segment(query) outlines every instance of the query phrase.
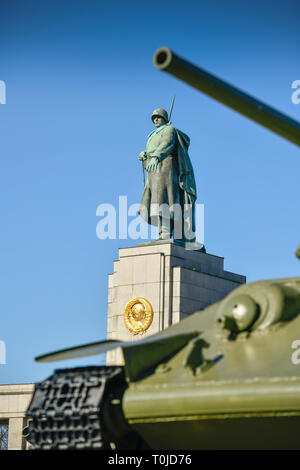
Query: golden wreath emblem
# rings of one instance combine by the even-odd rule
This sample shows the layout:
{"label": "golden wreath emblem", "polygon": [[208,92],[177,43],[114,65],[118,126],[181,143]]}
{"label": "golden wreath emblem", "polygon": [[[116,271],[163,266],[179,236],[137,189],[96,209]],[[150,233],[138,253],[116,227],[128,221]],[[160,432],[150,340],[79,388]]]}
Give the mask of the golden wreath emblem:
{"label": "golden wreath emblem", "polygon": [[124,313],[124,322],[126,327],[132,335],[140,334],[144,334],[146,330],[150,327],[153,319],[153,310],[152,306],[149,301],[142,297],[138,297],[133,299],[128,302],[125,308]]}

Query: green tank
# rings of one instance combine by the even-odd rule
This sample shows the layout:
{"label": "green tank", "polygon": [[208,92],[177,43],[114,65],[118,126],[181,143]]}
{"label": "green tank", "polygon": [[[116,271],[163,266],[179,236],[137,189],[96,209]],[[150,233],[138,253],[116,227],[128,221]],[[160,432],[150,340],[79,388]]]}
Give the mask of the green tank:
{"label": "green tank", "polygon": [[[34,394],[27,412],[29,425],[25,433],[34,449],[170,449],[174,450],[207,449],[299,449],[300,401],[300,277],[256,282],[239,286],[222,300],[189,316],[182,321],[150,337],[135,342],[105,341],[63,350],[38,357],[39,362],[55,361],[104,353],[118,347],[122,349],[125,364],[119,366],[95,366],[56,370],[51,377],[36,385]],[[300,145],[300,124],[228,84],[180,58],[166,48],[161,48],[154,56],[154,64],[193,85],[296,144]]]}

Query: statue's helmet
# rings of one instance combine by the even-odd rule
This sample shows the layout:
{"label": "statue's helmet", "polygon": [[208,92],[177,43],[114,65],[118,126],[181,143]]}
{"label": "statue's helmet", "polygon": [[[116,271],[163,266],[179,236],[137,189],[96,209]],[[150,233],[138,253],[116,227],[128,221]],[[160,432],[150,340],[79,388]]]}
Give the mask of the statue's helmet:
{"label": "statue's helmet", "polygon": [[168,120],[168,115],[167,111],[162,108],[158,108],[154,110],[151,117],[151,118],[153,122],[154,117],[157,116],[162,117],[166,122],[167,124]]}

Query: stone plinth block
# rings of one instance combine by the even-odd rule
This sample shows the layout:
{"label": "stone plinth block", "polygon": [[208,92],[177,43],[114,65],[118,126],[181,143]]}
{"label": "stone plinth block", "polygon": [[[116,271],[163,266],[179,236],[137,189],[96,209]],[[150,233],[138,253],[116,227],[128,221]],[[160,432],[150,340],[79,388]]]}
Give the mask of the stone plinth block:
{"label": "stone plinth block", "polygon": [[[202,309],[226,296],[233,289],[246,282],[245,276],[232,273],[224,270],[224,258],[194,250],[189,250],[182,246],[170,241],[144,244],[133,247],[119,249],[119,259],[114,262],[114,274],[109,274],[108,291],[108,312],[107,339],[119,339],[125,341],[134,341],[156,333],[179,321],[198,310]],[[127,304],[134,298],[144,298],[152,305],[153,313],[152,323],[143,334],[132,334],[124,322],[124,311]],[[107,365],[118,364],[122,361],[121,352],[118,350],[107,353]]]}

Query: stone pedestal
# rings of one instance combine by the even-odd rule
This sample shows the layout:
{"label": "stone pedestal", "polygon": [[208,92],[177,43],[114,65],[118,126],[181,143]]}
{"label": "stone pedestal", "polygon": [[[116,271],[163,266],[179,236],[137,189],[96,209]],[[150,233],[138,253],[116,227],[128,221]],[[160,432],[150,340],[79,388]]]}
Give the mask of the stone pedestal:
{"label": "stone pedestal", "polygon": [[7,450],[23,450],[30,447],[29,443],[24,441],[22,433],[23,429],[27,424],[27,419],[25,415],[34,390],[34,384],[12,384],[8,385],[0,385],[0,422],[8,426],[8,439]]}
{"label": "stone pedestal", "polygon": [[[232,273],[224,270],[224,258],[194,250],[189,250],[175,243],[167,241],[165,242],[144,244],[135,247],[119,249],[119,260],[114,261],[114,273],[109,275],[107,339],[119,339],[125,341],[134,341],[156,333],[183,319],[187,316],[221,299],[238,286],[246,282],[245,276]],[[128,301],[138,297],[143,297],[150,302],[153,308],[153,322],[143,335],[132,335],[126,327],[124,321],[124,310]],[[107,365],[118,364],[123,360],[120,350],[113,350],[107,354]]]}
{"label": "stone pedestal", "polygon": [[10,418],[9,421],[8,443],[8,449],[11,450],[24,450],[25,448],[25,444],[22,433],[24,426],[24,419],[19,417],[20,418]]}

